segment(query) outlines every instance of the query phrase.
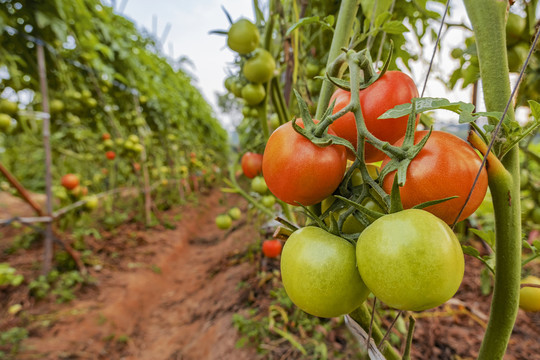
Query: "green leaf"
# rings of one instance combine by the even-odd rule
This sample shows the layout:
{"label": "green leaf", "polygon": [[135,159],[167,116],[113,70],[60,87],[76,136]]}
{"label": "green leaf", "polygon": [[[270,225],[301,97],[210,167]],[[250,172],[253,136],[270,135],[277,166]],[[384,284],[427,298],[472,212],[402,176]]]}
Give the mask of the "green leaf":
{"label": "green leaf", "polygon": [[[311,17],[308,17],[300,19],[297,23],[293,24],[286,32],[286,36],[288,36],[295,30],[302,26],[303,26],[316,23],[320,25],[323,29],[334,31],[333,27],[329,24],[325,22],[320,20],[319,16],[315,16]],[[329,18],[332,20],[333,22],[333,18]],[[326,19],[329,17],[325,18]]]}
{"label": "green leaf", "polygon": [[272,330],[288,341],[297,349],[304,355],[307,355],[307,351],[305,349],[295,337],[291,334],[278,328],[273,328]]}
{"label": "green leaf", "polygon": [[535,119],[540,120],[540,103],[537,102],[532,100],[530,100],[528,101],[531,112],[531,114]]}
{"label": "green leaf", "polygon": [[384,23],[384,24],[382,28],[386,33],[393,34],[401,34],[409,31],[409,29],[400,21],[391,21]]}
{"label": "green leaf", "polygon": [[392,14],[390,12],[386,11],[378,15],[375,20],[374,24],[375,28],[379,28],[388,20],[392,17]]}
{"label": "green leaf", "polygon": [[495,242],[495,235],[494,231],[490,230],[491,231],[484,231],[472,228],[470,230],[473,234],[477,236],[483,240],[492,248],[494,248]]}
{"label": "green leaf", "polygon": [[464,254],[472,256],[476,258],[480,259],[480,255],[479,251],[475,248],[471,246],[466,245],[462,245],[462,249]]}

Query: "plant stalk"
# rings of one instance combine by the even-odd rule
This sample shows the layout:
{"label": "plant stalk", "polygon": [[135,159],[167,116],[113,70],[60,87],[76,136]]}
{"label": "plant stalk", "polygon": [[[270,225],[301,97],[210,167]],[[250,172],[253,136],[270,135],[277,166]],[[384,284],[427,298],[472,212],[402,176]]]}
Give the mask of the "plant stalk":
{"label": "plant stalk", "polygon": [[[331,63],[340,55],[342,47],[347,47],[349,39],[359,6],[359,0],[343,0],[341,4],[338,16],[334,35],[328,57],[327,64],[327,72]],[[328,106],[334,87],[332,83],[328,81],[323,81],[316,112],[315,118],[319,120]]]}
{"label": "plant stalk", "polygon": [[[495,281],[489,321],[479,354],[478,359],[485,360],[503,359],[514,325],[518,310],[521,266],[521,225],[518,146],[514,146],[501,160],[504,169],[498,166],[492,168],[488,158],[488,179],[494,205],[496,225],[496,266]],[[511,96],[506,50],[505,30],[507,1],[493,0],[463,0],[475,34],[485,101],[487,111],[503,111]],[[511,106],[507,114],[509,121],[515,121],[513,108]],[[495,145],[495,154],[500,147],[500,143]],[[505,134],[501,134],[498,138],[505,138]]]}

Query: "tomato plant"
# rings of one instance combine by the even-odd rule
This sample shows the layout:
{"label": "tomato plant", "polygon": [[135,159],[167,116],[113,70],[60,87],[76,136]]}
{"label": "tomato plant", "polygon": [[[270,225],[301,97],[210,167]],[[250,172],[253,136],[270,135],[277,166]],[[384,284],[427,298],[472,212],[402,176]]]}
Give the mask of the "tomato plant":
{"label": "tomato plant", "polygon": [[269,258],[274,258],[280,255],[282,248],[282,244],[280,240],[276,239],[271,239],[273,240],[265,240],[262,245],[262,250],[265,256]]}
{"label": "tomato plant", "polygon": [[460,286],[464,273],[464,258],[461,246],[455,234],[442,220],[423,210],[409,209],[379,218],[363,231],[358,239],[356,250],[358,269],[364,282],[374,295],[389,306],[402,310],[421,311],[441,305],[453,296]]}
{"label": "tomato plant", "polygon": [[251,152],[246,152],[241,159],[241,165],[243,172],[245,176],[251,179],[258,175],[262,172],[262,163],[263,155]]}
{"label": "tomato plant", "polygon": [[[290,121],[275,130],[268,140],[263,156],[263,175],[270,191],[279,199],[291,205],[312,205],[320,202],[330,195],[339,185],[345,172],[347,161],[345,147],[338,145],[333,145],[325,147],[319,147],[295,131]],[[303,126],[302,120],[296,120],[298,125]]]}
{"label": "tomato plant", "polygon": [[241,19],[230,26],[228,33],[227,44],[231,50],[235,51],[241,54],[246,54],[251,52],[255,50],[259,44],[260,33],[257,28],[252,22],[247,19]]}
{"label": "tomato plant", "polygon": [[[411,208],[424,202],[455,196],[459,197],[436,205],[430,206],[424,209],[443,219],[447,224],[452,224],[463,206],[471,188],[482,161],[473,148],[465,141],[452,134],[440,131],[433,131],[423,148],[410,164],[407,171],[406,184],[399,189],[404,208]],[[480,205],[485,196],[487,189],[487,173],[484,167],[477,182],[471,197],[457,221],[463,220],[472,214]],[[383,179],[383,187],[385,191],[390,192],[395,174],[394,172]],[[419,142],[428,132],[420,131],[415,134],[415,143]],[[390,161],[386,158],[383,162],[383,167]],[[394,145],[401,145],[402,139]]]}
{"label": "tomato plant", "polygon": [[[387,71],[373,84],[359,92],[360,103],[366,127],[374,136],[383,141],[393,143],[405,135],[407,124],[408,116],[404,116],[394,119],[378,119],[379,116],[398,105],[410,102],[412,98],[418,97],[418,92],[413,80],[403,72],[397,71]],[[356,121],[353,113],[349,112],[332,123],[330,127],[337,135],[349,141],[355,149],[357,145],[357,134]],[[336,89],[329,102],[335,101],[333,112],[335,114],[348,105],[351,99],[351,92],[341,89]],[[364,158],[367,163],[383,160],[385,154],[366,142]],[[354,159],[353,153],[348,152],[349,158]]]}
{"label": "tomato plant", "polygon": [[364,302],[369,293],[356,268],[355,248],[351,243],[319,228],[308,226],[295,231],[286,241],[281,254],[281,271],[284,288],[292,301],[301,309],[310,314],[321,317],[334,317],[350,313]]}
{"label": "tomato plant", "polygon": [[75,188],[79,185],[79,179],[77,175],[73,174],[65,174],[61,179],[61,185],[65,188],[69,190],[73,190]]}

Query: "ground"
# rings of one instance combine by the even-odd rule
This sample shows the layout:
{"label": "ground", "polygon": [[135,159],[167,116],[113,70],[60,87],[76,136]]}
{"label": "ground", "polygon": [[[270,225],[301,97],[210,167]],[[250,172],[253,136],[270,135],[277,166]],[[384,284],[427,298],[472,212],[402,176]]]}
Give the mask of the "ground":
{"label": "ground", "polygon": [[[238,349],[235,345],[241,337],[233,325],[232,316],[236,313],[246,314],[249,308],[259,307],[264,314],[269,304],[268,289],[255,292],[240,284],[257,284],[257,271],[262,268],[279,269],[279,260],[264,259],[255,251],[260,232],[245,216],[236,222],[229,231],[220,231],[214,224],[215,216],[236,204],[246,213],[247,205],[242,199],[213,190],[199,198],[198,203],[169,210],[163,216],[175,224],[172,229],[159,226],[146,230],[135,224],[125,224],[114,232],[103,232],[104,238],[88,244],[99,257],[101,265],[89,269],[97,284],[83,287],[77,292],[77,299],[61,305],[50,301],[35,301],[26,291],[0,288],[0,331],[23,324],[30,330],[29,337],[23,343],[17,359],[245,359],[257,359],[255,347],[247,346]],[[414,315],[417,319],[412,359],[472,359],[477,355],[489,309],[489,297],[480,294],[480,275],[481,263],[467,256],[466,277],[456,297],[440,308]],[[520,311],[505,360],[540,359],[540,317]],[[0,254],[0,262],[8,261],[16,268],[26,272],[36,271],[35,264],[41,255],[40,246],[12,255]],[[280,341],[278,349],[265,356],[270,359],[302,358],[288,342]],[[23,304],[23,311],[17,315],[8,315],[6,308],[16,303]],[[336,344],[348,341],[330,334]],[[344,358],[358,358],[347,351]]]}

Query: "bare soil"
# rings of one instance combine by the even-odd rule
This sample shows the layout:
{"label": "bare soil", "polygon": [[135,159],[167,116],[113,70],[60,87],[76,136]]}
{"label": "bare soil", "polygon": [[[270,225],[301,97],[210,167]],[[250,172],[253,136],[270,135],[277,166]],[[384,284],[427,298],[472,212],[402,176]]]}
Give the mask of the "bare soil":
{"label": "bare soil", "polygon": [[[87,243],[99,259],[99,266],[89,269],[96,281],[95,285],[82,287],[77,293],[77,299],[66,304],[57,304],[48,300],[36,301],[22,288],[0,288],[0,332],[15,326],[25,326],[30,332],[16,359],[167,359],[260,359],[253,346],[234,347],[240,337],[232,322],[233,313],[246,313],[249,308],[259,307],[263,313],[270,303],[267,290],[254,292],[242,284],[254,284],[261,265],[271,270],[279,268],[279,261],[270,262],[251,252],[260,232],[245,215],[226,232],[216,229],[215,216],[236,204],[245,212],[247,205],[240,198],[213,191],[201,196],[198,203],[166,211],[163,217],[175,223],[174,230],[160,226],[145,230],[136,224],[125,224],[111,233],[103,232],[101,240],[88,238]],[[467,256],[466,277],[456,297],[442,307],[414,315],[417,319],[412,359],[474,359],[478,353],[489,311],[489,297],[480,293],[480,262]],[[505,360],[540,360],[540,316],[520,311]],[[0,254],[0,262],[6,261],[32,279],[38,272],[41,249],[37,247],[11,255]],[[288,342],[281,342],[282,349],[266,354],[267,359],[293,359],[302,358],[298,352],[282,350],[291,347]],[[23,311],[17,315],[8,315],[7,308],[16,303],[23,304]],[[7,247],[8,240],[0,242],[0,252]],[[342,358],[359,358],[347,352]],[[383,318],[383,322],[389,323],[391,319]],[[330,358],[340,357],[329,353]]]}

